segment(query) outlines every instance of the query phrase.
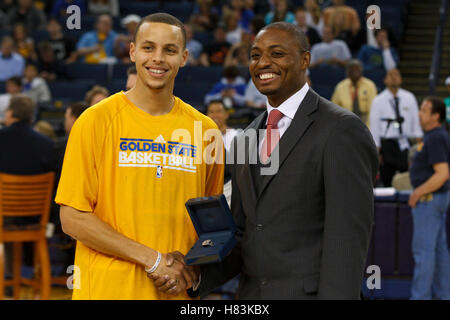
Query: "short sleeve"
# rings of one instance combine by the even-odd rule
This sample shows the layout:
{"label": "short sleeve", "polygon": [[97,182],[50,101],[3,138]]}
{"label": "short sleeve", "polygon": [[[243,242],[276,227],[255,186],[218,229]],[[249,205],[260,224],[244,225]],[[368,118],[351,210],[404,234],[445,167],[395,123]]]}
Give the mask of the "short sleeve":
{"label": "short sleeve", "polygon": [[[215,144],[214,150],[221,148],[221,152],[214,152],[213,159],[215,160],[211,163],[208,163],[211,161],[207,161],[206,168],[206,177],[205,192],[206,196],[212,196],[219,195],[223,193],[224,178],[224,159],[225,153],[222,136],[220,134],[220,142],[215,142],[215,140],[211,140],[210,144]],[[214,129],[219,130],[215,124],[209,129]]]}
{"label": "short sleeve", "polygon": [[91,212],[95,209],[98,191],[98,170],[103,142],[101,121],[94,122],[95,114],[92,109],[87,109],[75,123],[70,133],[65,153],[61,176],[56,195],[55,202],[61,205],[69,206],[80,211]]}
{"label": "short sleeve", "polygon": [[449,162],[448,152],[447,147],[447,145],[445,141],[439,137],[434,137],[431,139],[427,139],[425,142],[427,148],[428,154],[428,161],[430,165],[433,165],[439,163]]}

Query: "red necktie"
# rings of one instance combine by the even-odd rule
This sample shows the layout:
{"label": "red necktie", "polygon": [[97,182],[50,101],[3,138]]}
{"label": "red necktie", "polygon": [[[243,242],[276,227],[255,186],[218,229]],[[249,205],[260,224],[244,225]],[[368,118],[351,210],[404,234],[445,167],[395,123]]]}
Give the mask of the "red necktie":
{"label": "red necktie", "polygon": [[280,136],[278,128],[277,123],[283,118],[284,114],[277,109],[273,109],[270,113],[268,119],[266,131],[266,136],[263,143],[261,150],[260,158],[262,163],[266,163],[271,154],[275,147],[278,143],[280,139]]}

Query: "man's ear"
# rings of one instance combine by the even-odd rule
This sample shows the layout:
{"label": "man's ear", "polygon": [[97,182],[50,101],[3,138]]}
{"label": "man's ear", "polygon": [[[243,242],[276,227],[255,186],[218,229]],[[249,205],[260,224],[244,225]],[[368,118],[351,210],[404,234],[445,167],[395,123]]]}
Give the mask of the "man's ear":
{"label": "man's ear", "polygon": [[304,67],[304,69],[308,69],[310,64],[311,55],[309,51],[305,51],[307,52],[304,52],[302,62],[302,67]]}
{"label": "man's ear", "polygon": [[180,67],[184,67],[186,65],[189,54],[189,53],[188,49],[185,49],[182,56],[182,62],[180,66]]}
{"label": "man's ear", "polygon": [[130,56],[130,60],[133,62],[135,62],[135,52],[136,46],[135,48],[135,43],[132,41],[130,44],[129,54]]}

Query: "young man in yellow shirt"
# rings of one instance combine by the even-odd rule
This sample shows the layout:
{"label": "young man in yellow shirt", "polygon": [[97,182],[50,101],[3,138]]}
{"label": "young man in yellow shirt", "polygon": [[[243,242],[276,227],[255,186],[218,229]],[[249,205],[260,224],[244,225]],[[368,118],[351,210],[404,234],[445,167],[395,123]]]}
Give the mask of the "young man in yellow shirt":
{"label": "young man in yellow shirt", "polygon": [[[202,150],[207,150],[211,143],[198,137],[198,128],[203,132],[217,128],[213,121],[173,95],[174,80],[178,71],[186,62],[188,53],[185,47],[185,32],[182,23],[177,19],[167,14],[157,13],[143,18],[136,31],[135,38],[130,48],[130,58],[136,65],[138,77],[135,87],[126,92],[117,93],[88,109],[76,122],[70,134],[61,177],[55,201],[61,205],[61,219],[63,230],[77,240],[73,299],[188,299],[185,289],[190,287],[197,281],[195,272],[180,261],[169,267],[165,264],[167,253],[177,251],[185,255],[198,238],[184,205],[189,198],[222,194],[223,182],[223,164],[219,161],[203,161]],[[177,284],[168,295],[158,291],[146,274],[165,275]]]}

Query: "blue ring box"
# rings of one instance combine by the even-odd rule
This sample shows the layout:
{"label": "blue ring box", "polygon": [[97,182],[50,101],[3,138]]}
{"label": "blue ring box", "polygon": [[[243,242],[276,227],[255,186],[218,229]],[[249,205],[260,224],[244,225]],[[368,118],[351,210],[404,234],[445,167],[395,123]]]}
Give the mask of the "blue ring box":
{"label": "blue ring box", "polygon": [[[191,220],[198,235],[199,239],[185,256],[185,261],[187,265],[196,265],[221,262],[234,247],[236,244],[236,237],[235,239],[236,227],[232,215],[224,195],[218,196],[195,198],[188,200],[185,205],[190,216]],[[202,245],[207,240],[211,240],[213,245]]]}

